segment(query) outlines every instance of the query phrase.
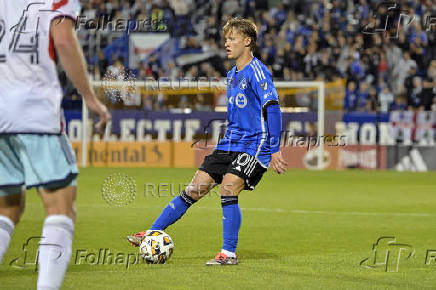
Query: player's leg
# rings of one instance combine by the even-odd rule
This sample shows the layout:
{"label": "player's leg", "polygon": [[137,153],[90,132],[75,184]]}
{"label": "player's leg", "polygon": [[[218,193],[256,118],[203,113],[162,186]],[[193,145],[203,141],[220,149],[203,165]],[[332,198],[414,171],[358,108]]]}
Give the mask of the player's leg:
{"label": "player's leg", "polygon": [[221,201],[223,213],[223,246],[221,252],[216,255],[215,259],[208,261],[205,265],[234,265],[238,264],[238,259],[236,254],[236,250],[238,242],[238,236],[241,223],[241,212],[238,201],[238,196],[242,190],[253,190],[261,179],[266,169],[255,157],[245,153],[236,153],[232,158],[234,159],[229,166],[221,184]]}
{"label": "player's leg", "polygon": [[22,165],[19,158],[19,152],[15,146],[11,143],[14,138],[17,138],[13,135],[1,135],[0,138],[0,264],[4,255],[8,248],[15,226],[18,222],[24,209],[25,201],[25,192],[23,188],[24,182],[23,166]]}
{"label": "player's leg", "polygon": [[25,204],[25,191],[20,188],[22,187],[11,188],[5,189],[0,187],[0,264],[2,261],[3,257],[7,250],[15,227],[19,220],[24,210]]}
{"label": "player's leg", "polygon": [[60,289],[71,256],[74,227],[74,202],[76,194],[76,179],[78,172],[75,156],[68,139],[63,135],[52,135],[18,134],[11,143],[14,148],[18,148],[21,163],[23,167],[26,187],[37,187],[46,209],[47,215],[44,221],[39,248],[38,265],[39,269],[37,287],[39,289]]}
{"label": "player's leg", "polygon": [[238,241],[238,235],[241,224],[241,212],[238,201],[238,196],[245,186],[245,182],[242,178],[231,173],[227,173],[223,179],[221,190],[221,201],[223,216],[223,243],[222,252],[232,258],[236,257],[236,249]]}
{"label": "player's leg", "polygon": [[154,222],[150,229],[153,230],[164,230],[183,216],[186,212],[190,206],[200,199],[210,191],[215,185],[215,181],[211,178],[209,174],[201,170],[197,170],[193,178],[188,186],[182,191],[180,195],[171,200],[167,206],[164,209],[160,216]]}
{"label": "player's leg", "polygon": [[[152,225],[151,229],[158,230],[164,230],[176,221],[181,218],[188,208],[194,203],[210,191],[216,185],[221,183],[223,176],[228,169],[229,165],[232,161],[233,155],[223,151],[215,150],[211,155],[206,156],[198,171],[197,171],[192,180],[185,190],[171,201]],[[138,247],[146,234],[146,230],[131,236],[128,236],[127,239],[132,245]]]}
{"label": "player's leg", "polygon": [[[189,207],[208,193],[216,184],[214,179],[209,174],[202,170],[197,170],[189,185],[177,196],[171,200],[151,226],[150,230],[164,230],[178,220],[185,214]],[[133,235],[127,236],[127,240],[134,246],[138,247],[146,233],[146,230]]]}
{"label": "player's leg", "polygon": [[227,173],[224,177],[221,186],[221,201],[223,217],[223,246],[221,251],[214,259],[207,262],[206,265],[234,265],[238,264],[238,261],[236,253],[236,246],[237,248],[239,230],[241,225],[241,211],[238,202],[238,197],[240,193],[245,187],[245,181],[240,177],[231,173]]}
{"label": "player's leg", "polygon": [[67,186],[60,188],[39,188],[38,192],[44,204],[46,212],[46,217],[44,221],[42,232],[42,238],[40,243],[38,261],[39,265],[38,280],[38,289],[60,289],[71,257],[73,236],[74,232],[74,223],[76,214],[75,203],[77,188],[76,186]]}

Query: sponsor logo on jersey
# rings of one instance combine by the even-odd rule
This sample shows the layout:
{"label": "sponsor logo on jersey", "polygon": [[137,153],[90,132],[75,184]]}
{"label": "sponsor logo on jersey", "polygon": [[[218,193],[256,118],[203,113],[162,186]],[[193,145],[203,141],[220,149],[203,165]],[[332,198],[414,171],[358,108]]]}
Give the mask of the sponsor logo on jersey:
{"label": "sponsor logo on jersey", "polygon": [[244,77],[239,84],[239,88],[242,90],[245,90],[247,86],[247,81]]}
{"label": "sponsor logo on jersey", "polygon": [[266,91],[268,87],[268,86],[266,81],[260,84],[260,85],[262,89]]}
{"label": "sponsor logo on jersey", "polygon": [[269,98],[267,97],[272,96],[272,92],[269,92],[264,94],[264,99]]}
{"label": "sponsor logo on jersey", "polygon": [[235,101],[236,105],[240,108],[242,109],[243,108],[247,105],[247,99],[245,95],[241,93],[240,93],[236,96]]}

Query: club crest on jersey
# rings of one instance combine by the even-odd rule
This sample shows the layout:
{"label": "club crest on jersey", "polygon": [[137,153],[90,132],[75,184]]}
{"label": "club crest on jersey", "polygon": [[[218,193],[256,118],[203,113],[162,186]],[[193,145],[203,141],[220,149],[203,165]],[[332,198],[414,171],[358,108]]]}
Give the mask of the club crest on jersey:
{"label": "club crest on jersey", "polygon": [[241,93],[237,94],[237,95],[235,99],[235,102],[238,107],[242,109],[243,108],[247,105],[247,99],[245,95]]}
{"label": "club crest on jersey", "polygon": [[261,88],[266,91],[268,86],[267,83],[268,82],[264,82],[260,84]]}
{"label": "club crest on jersey", "polygon": [[239,88],[242,90],[246,89],[247,85],[247,81],[244,77],[239,84]]}

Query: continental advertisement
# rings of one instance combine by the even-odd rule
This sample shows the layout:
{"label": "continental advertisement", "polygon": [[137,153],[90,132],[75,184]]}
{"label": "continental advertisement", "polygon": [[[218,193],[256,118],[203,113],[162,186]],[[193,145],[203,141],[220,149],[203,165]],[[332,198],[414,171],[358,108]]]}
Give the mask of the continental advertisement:
{"label": "continental advertisement", "polygon": [[[176,168],[189,168],[195,166],[194,157],[194,150],[191,146],[191,142],[153,142],[106,142],[101,141],[97,142],[87,142],[87,165],[93,167],[150,167],[154,168],[159,167],[167,168],[171,167]],[[72,142],[72,146],[78,158],[78,165],[81,166],[82,142]]]}

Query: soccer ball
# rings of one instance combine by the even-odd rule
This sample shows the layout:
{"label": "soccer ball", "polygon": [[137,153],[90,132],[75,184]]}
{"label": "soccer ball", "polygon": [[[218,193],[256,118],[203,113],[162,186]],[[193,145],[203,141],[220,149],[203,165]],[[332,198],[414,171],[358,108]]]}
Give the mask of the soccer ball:
{"label": "soccer ball", "polygon": [[149,230],[144,237],[139,248],[140,253],[147,263],[156,264],[164,264],[171,256],[173,252],[174,248],[174,244],[170,236],[164,232],[159,230]]}

